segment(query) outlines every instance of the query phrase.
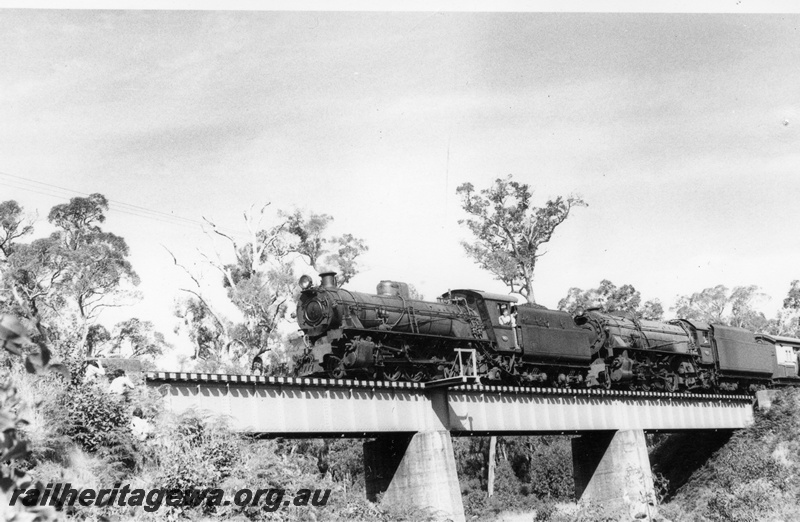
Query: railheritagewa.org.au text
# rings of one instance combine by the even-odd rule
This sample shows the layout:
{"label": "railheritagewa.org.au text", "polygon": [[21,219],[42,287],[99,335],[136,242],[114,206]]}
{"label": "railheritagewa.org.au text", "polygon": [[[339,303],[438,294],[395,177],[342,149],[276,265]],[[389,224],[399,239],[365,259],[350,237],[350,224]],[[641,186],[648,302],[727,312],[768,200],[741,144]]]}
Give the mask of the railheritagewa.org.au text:
{"label": "railheritagewa.org.au text", "polygon": [[50,483],[43,489],[17,489],[12,493],[9,505],[40,506],[50,506],[60,510],[67,506],[99,507],[112,506],[139,506],[149,513],[166,506],[173,507],[222,506],[234,505],[241,507],[249,506],[258,507],[269,512],[288,507],[325,506],[329,500],[331,489],[318,490],[303,489],[290,493],[284,489],[272,488],[241,489],[235,492],[232,497],[227,497],[222,489],[210,488],[168,489],[164,488],[146,489],[131,489],[130,485],[115,484],[113,488],[95,490],[90,488],[76,489],[69,483]]}

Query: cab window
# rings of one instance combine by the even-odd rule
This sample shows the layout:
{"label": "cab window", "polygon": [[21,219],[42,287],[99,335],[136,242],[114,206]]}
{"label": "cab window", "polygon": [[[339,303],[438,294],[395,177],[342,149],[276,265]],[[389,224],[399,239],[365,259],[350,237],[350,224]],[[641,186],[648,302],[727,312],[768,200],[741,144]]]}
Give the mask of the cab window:
{"label": "cab window", "polygon": [[498,317],[497,324],[501,326],[513,327],[516,326],[515,314],[516,310],[510,303],[498,303],[497,306]]}

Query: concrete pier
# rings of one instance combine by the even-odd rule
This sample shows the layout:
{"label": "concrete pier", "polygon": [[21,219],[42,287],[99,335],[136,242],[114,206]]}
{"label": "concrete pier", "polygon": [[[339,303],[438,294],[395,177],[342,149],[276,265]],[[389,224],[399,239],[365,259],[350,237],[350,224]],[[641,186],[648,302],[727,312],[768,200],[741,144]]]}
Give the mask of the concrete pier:
{"label": "concrete pier", "polygon": [[589,433],[572,440],[572,449],[576,499],[584,504],[601,506],[606,513],[627,511],[632,517],[649,520],[654,516],[656,503],[653,479],[643,430],[624,430]]}
{"label": "concrete pier", "polygon": [[439,520],[449,520],[455,522],[466,522],[451,438],[449,431],[426,431],[411,435],[385,436],[364,444],[365,481],[368,498],[374,501],[382,493],[381,504],[409,505],[426,509]]}

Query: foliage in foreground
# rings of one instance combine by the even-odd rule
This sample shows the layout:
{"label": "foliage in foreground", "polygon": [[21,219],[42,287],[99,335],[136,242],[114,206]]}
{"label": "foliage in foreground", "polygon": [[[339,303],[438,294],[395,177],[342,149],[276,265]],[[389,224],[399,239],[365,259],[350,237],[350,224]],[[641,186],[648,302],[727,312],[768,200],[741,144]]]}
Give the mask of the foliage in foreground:
{"label": "foliage in foreground", "polygon": [[765,414],[756,413],[756,422],[752,427],[736,432],[731,438],[678,492],[673,501],[661,508],[664,515],[675,522],[686,521],[720,522],[727,521],[797,520],[797,504],[800,499],[800,440],[796,437],[800,429],[800,390],[784,390],[779,393],[770,410]]}
{"label": "foliage in foreground", "polygon": [[[34,484],[31,476],[24,472],[23,459],[29,455],[29,443],[21,433],[28,421],[19,413],[27,407],[22,401],[10,375],[0,375],[0,504],[3,508],[5,521],[45,521],[53,519],[54,514],[50,508],[19,506],[8,508],[10,496],[16,488],[29,488]],[[62,367],[50,363],[51,352],[45,344],[38,345],[38,353],[26,353],[26,346],[30,344],[23,327],[16,318],[0,315],[0,347],[13,356],[24,356],[24,367],[27,372],[33,374],[43,374],[52,369],[64,371]],[[8,361],[13,364],[13,360]]]}

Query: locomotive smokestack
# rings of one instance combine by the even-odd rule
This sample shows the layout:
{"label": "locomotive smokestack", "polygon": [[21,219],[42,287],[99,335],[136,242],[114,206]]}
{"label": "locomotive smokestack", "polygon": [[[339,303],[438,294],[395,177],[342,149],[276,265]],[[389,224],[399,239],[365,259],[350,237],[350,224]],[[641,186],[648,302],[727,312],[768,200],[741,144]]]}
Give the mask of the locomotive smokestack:
{"label": "locomotive smokestack", "polygon": [[326,288],[336,288],[336,272],[326,272],[320,274],[321,280],[321,285]]}

